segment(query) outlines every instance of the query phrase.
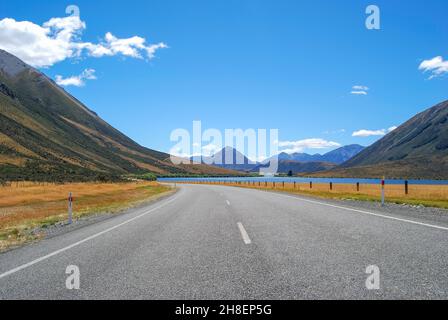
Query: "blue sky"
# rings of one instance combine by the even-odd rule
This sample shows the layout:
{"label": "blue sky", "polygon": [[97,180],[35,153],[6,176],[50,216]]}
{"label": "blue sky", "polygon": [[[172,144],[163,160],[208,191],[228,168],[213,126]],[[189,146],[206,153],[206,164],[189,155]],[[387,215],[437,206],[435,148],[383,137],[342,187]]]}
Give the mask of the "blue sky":
{"label": "blue sky", "polygon": [[[191,129],[193,120],[201,120],[203,127],[223,130],[227,128],[278,128],[281,141],[300,141],[306,139],[320,139],[344,145],[354,143],[369,145],[381,136],[366,136],[371,131],[387,132],[388,128],[399,125],[417,113],[447,98],[448,23],[446,17],[448,6],[447,1],[355,1],[239,0],[217,1],[208,0],[84,1],[40,1],[18,0],[2,3],[0,19],[11,18],[18,22],[28,21],[34,25],[41,26],[52,18],[66,17],[65,8],[72,3],[80,8],[80,19],[86,26],[77,37],[78,43],[105,43],[105,33],[111,33],[115,39],[126,39],[137,36],[145,39],[144,49],[139,49],[140,59],[118,51],[97,57],[85,52],[77,56],[58,56],[58,61],[40,69],[53,78],[65,79],[85,73],[84,87],[66,86],[68,90],[112,125],[143,145],[158,150],[169,151],[173,144],[170,140],[170,133],[177,128]],[[381,30],[368,30],[365,26],[366,6],[376,4],[381,9]],[[0,48],[11,49],[11,33],[1,32],[5,25],[0,24]],[[169,47],[154,49],[154,57],[149,57],[145,50],[152,45]],[[314,153],[327,151],[332,148],[314,149],[303,147],[303,151]],[[352,136],[355,131],[365,130],[363,136]],[[427,72],[418,68],[426,60]],[[352,94],[351,91],[365,91],[366,94]],[[14,29],[16,25],[9,20],[8,26]],[[20,44],[21,51],[28,44]]]}

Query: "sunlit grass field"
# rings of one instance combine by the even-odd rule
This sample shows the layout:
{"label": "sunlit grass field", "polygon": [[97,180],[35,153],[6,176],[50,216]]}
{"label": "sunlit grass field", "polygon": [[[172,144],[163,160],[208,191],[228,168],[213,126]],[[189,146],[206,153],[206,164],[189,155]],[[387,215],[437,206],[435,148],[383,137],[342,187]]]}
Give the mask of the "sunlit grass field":
{"label": "sunlit grass field", "polygon": [[34,239],[39,236],[28,232],[38,227],[47,227],[56,223],[67,220],[68,195],[71,191],[74,197],[73,212],[73,219],[102,212],[114,212],[137,205],[145,201],[156,198],[171,191],[172,189],[154,182],[105,183],[44,184],[29,182],[14,182],[9,186],[0,186],[0,251],[8,247]]}
{"label": "sunlit grass field", "polygon": [[[348,199],[370,201],[381,201],[381,186],[372,184],[359,184],[359,191],[356,184],[339,184],[333,183],[330,189],[330,183],[313,183],[310,187],[310,183],[294,183],[270,182],[243,182],[239,183],[231,182],[226,182],[225,185],[247,188],[252,188],[269,190],[274,191],[282,191],[292,193],[315,196],[323,198],[342,199]],[[385,185],[385,198],[387,202],[403,204],[418,205],[448,209],[448,186],[442,185],[408,185],[408,192],[406,195],[404,183],[403,185]],[[206,182],[185,182],[188,183],[208,183]],[[221,181],[215,184],[223,184]]]}

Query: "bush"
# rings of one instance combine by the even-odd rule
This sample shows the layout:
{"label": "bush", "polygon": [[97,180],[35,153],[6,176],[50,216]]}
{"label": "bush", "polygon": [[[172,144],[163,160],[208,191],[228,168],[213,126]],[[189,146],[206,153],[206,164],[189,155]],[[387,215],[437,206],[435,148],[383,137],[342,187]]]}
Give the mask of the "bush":
{"label": "bush", "polygon": [[155,174],[151,173],[147,173],[143,174],[139,177],[143,180],[151,181],[155,181],[157,180],[157,176]]}

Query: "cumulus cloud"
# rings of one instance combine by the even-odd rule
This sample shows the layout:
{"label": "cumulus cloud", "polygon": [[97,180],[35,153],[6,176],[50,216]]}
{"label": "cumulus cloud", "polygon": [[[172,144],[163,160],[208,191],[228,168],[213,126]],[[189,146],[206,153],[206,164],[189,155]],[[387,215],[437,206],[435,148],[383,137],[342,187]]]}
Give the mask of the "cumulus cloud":
{"label": "cumulus cloud", "polygon": [[202,147],[202,155],[205,156],[211,156],[215,154],[221,150],[222,148],[223,147],[213,144],[209,144]]}
{"label": "cumulus cloud", "polygon": [[98,44],[88,43],[79,44],[81,48],[85,48],[91,56],[98,57],[120,55],[136,58],[143,58],[143,54],[144,52],[149,59],[155,58],[155,52],[159,49],[163,49],[169,47],[163,43],[146,45],[146,41],[143,37],[136,36],[124,39],[119,39],[111,33],[109,31],[105,36],[104,41]]}
{"label": "cumulus cloud", "polygon": [[393,126],[388,129],[371,130],[363,129],[353,132],[352,136],[355,137],[362,137],[379,136],[383,136],[391,132],[397,128],[396,126]]}
{"label": "cumulus cloud", "polygon": [[121,39],[108,32],[99,43],[85,42],[81,40],[82,33],[86,28],[86,23],[82,21],[78,16],[70,16],[59,18],[53,18],[41,25],[28,21],[19,21],[9,18],[0,19],[0,49],[5,50],[18,57],[27,63],[35,67],[49,67],[68,58],[78,58],[84,55],[95,57],[122,55],[127,57],[153,59],[155,56],[156,51],[167,47],[166,43],[148,44],[145,38],[137,36]]}
{"label": "cumulus cloud", "polygon": [[367,95],[368,93],[369,88],[366,86],[358,85],[356,85],[352,87],[352,91],[350,93],[354,95]]}
{"label": "cumulus cloud", "polygon": [[431,73],[430,79],[441,76],[448,73],[448,61],[444,60],[442,56],[437,56],[429,60],[424,60],[419,66],[419,70],[423,71],[424,73],[429,72]]}
{"label": "cumulus cloud", "polygon": [[294,141],[279,141],[277,146],[281,149],[280,152],[291,153],[302,152],[306,149],[322,149],[342,146],[339,143],[318,138],[307,139]]}
{"label": "cumulus cloud", "polygon": [[192,149],[201,147],[201,152],[197,152],[189,153],[183,152],[182,148],[178,147],[175,147],[170,150],[170,154],[177,157],[181,158],[202,157],[210,157],[217,153],[217,152],[222,150],[222,147],[215,144],[209,144],[202,146],[198,143],[193,143],[192,145]]}
{"label": "cumulus cloud", "polygon": [[77,76],[73,76],[66,78],[64,78],[60,75],[56,75],[56,82],[58,85],[65,86],[72,86],[81,87],[85,85],[85,80],[96,80],[95,72],[97,72],[93,69],[85,69],[81,74]]}

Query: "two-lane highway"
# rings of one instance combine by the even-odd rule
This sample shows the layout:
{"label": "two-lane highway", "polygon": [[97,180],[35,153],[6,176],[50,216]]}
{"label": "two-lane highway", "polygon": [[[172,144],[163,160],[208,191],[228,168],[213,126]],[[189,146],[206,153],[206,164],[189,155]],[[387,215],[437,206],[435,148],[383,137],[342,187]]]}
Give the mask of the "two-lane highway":
{"label": "two-lane highway", "polygon": [[[0,299],[293,299],[309,299],[448,298],[448,223],[427,221],[363,209],[350,208],[335,203],[255,190],[219,186],[183,185],[177,194],[152,205],[0,255]],[[70,265],[78,266],[80,271],[80,290],[66,289],[66,268]],[[368,290],[366,286],[366,268],[371,265],[378,266],[380,273],[380,290]]]}

